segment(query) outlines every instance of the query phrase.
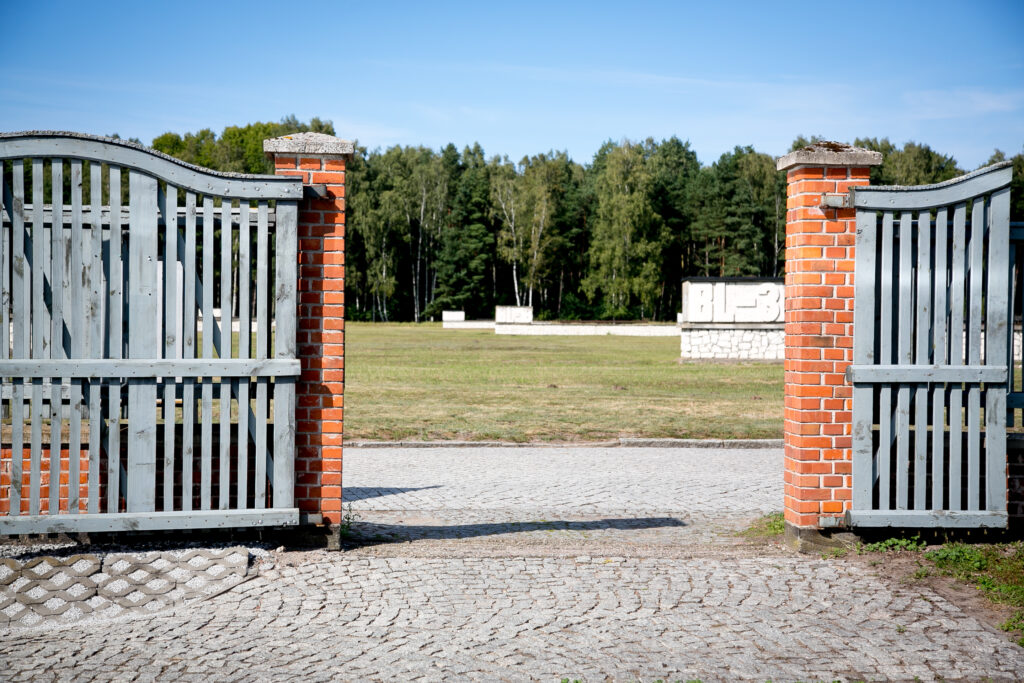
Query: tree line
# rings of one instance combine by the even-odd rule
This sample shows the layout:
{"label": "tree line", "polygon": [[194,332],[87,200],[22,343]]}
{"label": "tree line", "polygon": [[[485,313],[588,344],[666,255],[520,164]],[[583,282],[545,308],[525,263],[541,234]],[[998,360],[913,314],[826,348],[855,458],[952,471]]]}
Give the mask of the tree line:
{"label": "tree line", "polygon": [[[479,143],[459,150],[453,143],[436,150],[418,145],[369,150],[358,145],[347,170],[346,296],[349,319],[407,321],[439,319],[442,310],[464,310],[468,318],[492,317],[494,305],[532,305],[536,319],[634,319],[673,320],[680,306],[681,279],[694,276],[744,276],[781,277],[784,271],[785,173],[776,171],[774,157],[739,145],[710,164],[702,164],[688,142],[672,137],[665,140],[607,141],[587,164],[577,163],[564,152],[551,151],[513,160],[505,156],[487,156]],[[208,129],[186,134],[167,133],[153,140],[153,147],[183,160],[219,170],[255,173],[273,172],[262,150],[263,139],[308,130],[334,135],[333,123],[315,118],[306,124],[290,116],[280,122],[228,127],[218,136]],[[916,185],[944,181],[964,172],[952,157],[911,141],[899,147],[885,138],[861,138],[852,144],[882,152],[883,164],[872,170],[872,184]],[[1024,152],[1014,159],[1013,220],[1024,220]],[[798,136],[790,151],[821,139]],[[1007,159],[998,149],[986,164]]]}

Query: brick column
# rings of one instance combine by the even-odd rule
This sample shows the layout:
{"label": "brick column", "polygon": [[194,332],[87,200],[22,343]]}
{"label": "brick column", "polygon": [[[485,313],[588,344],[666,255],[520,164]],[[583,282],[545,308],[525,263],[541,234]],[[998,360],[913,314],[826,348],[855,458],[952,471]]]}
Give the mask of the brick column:
{"label": "brick column", "polygon": [[837,526],[851,499],[851,431],[852,387],[845,382],[844,372],[852,360],[854,275],[855,210],[822,206],[825,194],[846,195],[848,187],[868,184],[870,167],[882,163],[879,153],[835,143],[818,143],[779,158],[776,168],[787,171],[787,203],[785,305],[785,408],[784,431],[785,453],[785,518],[788,526],[798,529]]}
{"label": "brick column", "polygon": [[301,133],[264,141],[264,150],[274,161],[276,175],[300,176],[306,188],[298,210],[298,257],[299,261],[297,347],[302,370],[296,391],[296,504],[303,513],[320,516],[324,523],[340,524],[342,517],[342,461],[344,370],[344,291],[345,177],[346,159],[353,153],[353,143],[320,133]]}

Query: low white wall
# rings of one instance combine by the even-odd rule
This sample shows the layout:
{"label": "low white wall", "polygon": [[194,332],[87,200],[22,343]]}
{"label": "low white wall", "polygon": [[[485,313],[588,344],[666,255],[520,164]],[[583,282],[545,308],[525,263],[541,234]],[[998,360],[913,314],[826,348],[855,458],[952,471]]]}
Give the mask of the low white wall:
{"label": "low white wall", "polygon": [[495,322],[497,325],[508,324],[530,324],[533,320],[533,311],[532,307],[524,306],[495,306]]}
{"label": "low white wall", "polygon": [[529,324],[501,324],[495,325],[495,333],[501,335],[607,336],[674,337],[678,332],[678,326],[670,324],[632,324],[570,323],[533,323]]}
{"label": "low white wall", "polygon": [[446,310],[442,312],[442,322],[465,322],[465,312],[463,311]]}
{"label": "low white wall", "polygon": [[737,325],[709,327],[685,326],[680,328],[681,344],[681,359],[728,359],[751,360],[783,360],[785,352],[785,338],[783,325],[754,327],[748,326]]}
{"label": "low white wall", "polygon": [[476,320],[464,321],[442,321],[442,329],[495,329],[495,322],[490,320]]}

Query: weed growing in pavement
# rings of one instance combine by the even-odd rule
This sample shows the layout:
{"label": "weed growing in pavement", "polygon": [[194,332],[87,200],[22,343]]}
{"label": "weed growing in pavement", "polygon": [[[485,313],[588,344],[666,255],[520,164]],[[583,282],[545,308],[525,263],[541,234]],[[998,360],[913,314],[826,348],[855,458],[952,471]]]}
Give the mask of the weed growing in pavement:
{"label": "weed growing in pavement", "polygon": [[894,537],[881,541],[859,545],[859,553],[870,552],[897,552],[901,551],[918,552],[923,551],[927,544],[920,538],[919,534],[909,538],[898,537]]}
{"label": "weed growing in pavement", "polygon": [[843,547],[836,547],[822,553],[822,560],[832,559],[836,559],[844,557],[849,551],[849,548]]}
{"label": "weed growing in pavement", "polygon": [[738,532],[738,535],[750,537],[777,537],[783,535],[785,531],[784,515],[780,512],[776,512],[767,514],[754,522],[745,530]]}
{"label": "weed growing in pavement", "polygon": [[1003,630],[1019,635],[1016,643],[1024,648],[1024,542],[1019,541],[1007,544],[986,544],[970,545],[963,543],[950,543],[926,553],[925,558],[932,563],[939,572],[970,584],[983,591],[992,601],[1009,605],[1016,610],[1001,626]]}
{"label": "weed growing in pavement", "polygon": [[345,511],[344,511],[341,523],[339,526],[339,535],[343,538],[349,538],[354,533],[353,526],[360,518],[360,516],[353,509],[351,501]]}

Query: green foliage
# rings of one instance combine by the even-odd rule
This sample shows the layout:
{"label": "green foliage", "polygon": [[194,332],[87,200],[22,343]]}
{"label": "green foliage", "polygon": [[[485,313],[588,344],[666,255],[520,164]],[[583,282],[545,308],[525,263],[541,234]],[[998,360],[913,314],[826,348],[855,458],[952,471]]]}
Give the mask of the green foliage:
{"label": "green foliage", "polygon": [[906,186],[938,183],[962,175],[964,171],[958,168],[953,157],[937,153],[928,146],[911,141],[904,144],[903,148],[899,149],[886,138],[859,138],[854,141],[854,146],[881,152],[883,156],[883,164],[871,170],[871,183],[877,185],[902,185]]}
{"label": "green foliage", "polygon": [[860,548],[862,552],[898,552],[902,551],[915,552],[920,552],[926,547],[926,543],[922,541],[919,534],[909,538],[903,537],[893,537],[877,542],[863,544]]}
{"label": "green foliage", "polygon": [[[346,298],[349,320],[419,321],[440,316],[442,309],[464,309],[469,317],[491,317],[494,304],[532,305],[536,319],[644,318],[673,321],[680,305],[682,278],[743,276],[780,277],[784,271],[785,213],[785,174],[776,170],[773,158],[741,145],[704,167],[688,143],[675,137],[664,140],[605,142],[585,167],[558,151],[524,157],[516,163],[506,157],[487,158],[478,143],[459,152],[452,143],[439,150],[411,146],[369,150],[358,146],[347,168]],[[225,128],[219,135],[208,129],[182,134],[168,132],[153,140],[153,147],[185,161],[223,171],[258,173],[273,172],[262,150],[263,139],[303,131],[334,133],[332,122],[314,118],[307,123],[290,116],[276,123],[259,122]],[[874,184],[915,184],[940,182],[962,173],[952,158],[913,141],[898,147],[887,138],[863,138],[854,143],[882,152],[885,163],[871,172]],[[1011,220],[1024,220],[1024,153],[1014,156]],[[816,136],[795,138],[792,150],[822,140]],[[1007,158],[997,149],[990,161]]]}
{"label": "green foliage", "polygon": [[236,126],[226,127],[219,137],[208,128],[182,136],[172,132],[165,133],[154,139],[151,146],[156,150],[190,163],[220,171],[244,173],[273,173],[272,163],[266,157],[263,150],[263,141],[270,138],[301,132],[318,132],[334,135],[333,123],[315,117],[307,124],[300,121],[293,116],[289,116],[276,123],[255,122],[242,127]]}
{"label": "green foliage", "polygon": [[977,547],[959,543],[951,543],[924,554],[926,558],[935,564],[937,568],[948,571],[958,576],[967,576],[974,572],[986,570],[988,563],[986,557]]}

